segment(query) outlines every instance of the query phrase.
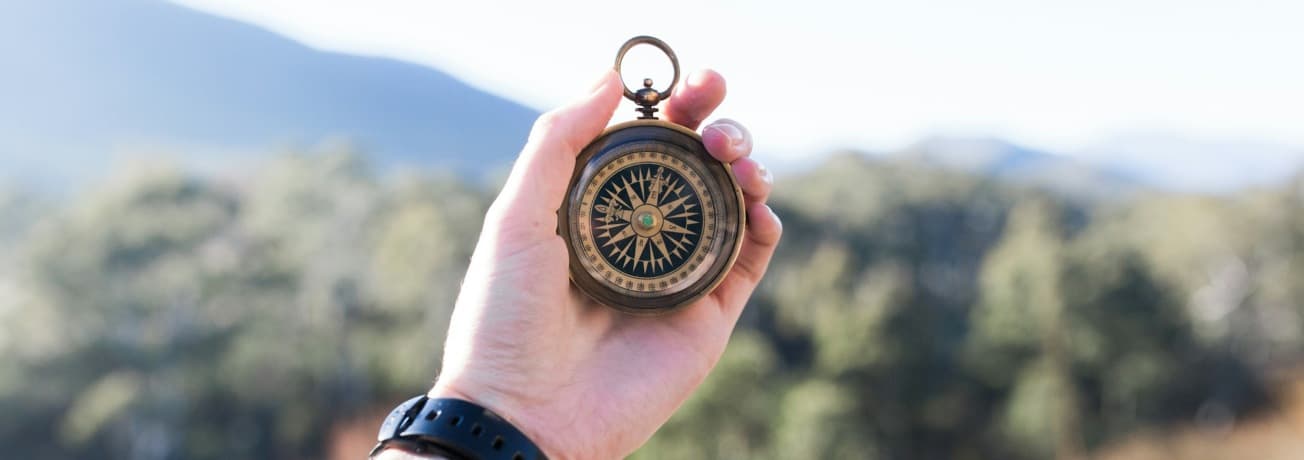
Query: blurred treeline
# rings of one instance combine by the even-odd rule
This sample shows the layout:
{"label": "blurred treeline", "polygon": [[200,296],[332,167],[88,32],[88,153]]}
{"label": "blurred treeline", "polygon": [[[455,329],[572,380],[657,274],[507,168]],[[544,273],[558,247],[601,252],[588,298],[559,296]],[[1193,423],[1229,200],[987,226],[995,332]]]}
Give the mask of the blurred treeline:
{"label": "blurred treeline", "polygon": [[[831,158],[824,166],[780,180],[772,202],[786,227],[780,252],[716,370],[692,399],[635,457],[652,458],[1042,458],[1075,456],[1134,433],[1192,424],[1228,424],[1272,404],[1267,373],[1296,363],[1304,347],[1304,179],[1226,197],[1144,193],[1120,200],[1096,201],[934,169],[907,161],[849,154]],[[321,458],[334,423],[389,407],[427,387],[436,375],[449,311],[493,190],[450,176],[379,174],[347,151],[282,156],[246,178],[195,176],[167,168],[137,168],[63,201],[18,191],[0,192],[0,443],[7,458]]]}

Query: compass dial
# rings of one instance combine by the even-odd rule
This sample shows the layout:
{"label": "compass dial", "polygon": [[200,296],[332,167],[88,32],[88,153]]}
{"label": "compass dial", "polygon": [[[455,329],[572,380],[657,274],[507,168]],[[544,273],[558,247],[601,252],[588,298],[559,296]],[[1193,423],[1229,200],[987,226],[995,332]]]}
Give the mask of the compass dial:
{"label": "compass dial", "polygon": [[[741,231],[739,217],[741,197],[726,167],[710,158],[695,138],[674,130],[643,125],[625,129],[641,133],[643,139],[605,144],[581,155],[582,165],[565,204],[569,217],[562,233],[571,248],[573,280],[594,297],[610,305],[637,310],[675,307],[710,290],[731,264]],[[648,136],[665,138],[645,140]]]}
{"label": "compass dial", "polygon": [[664,289],[686,277],[702,261],[695,261],[694,256],[699,254],[704,235],[714,232],[715,222],[704,220],[704,210],[713,203],[710,195],[700,191],[704,184],[700,176],[692,170],[676,164],[666,153],[645,150],[602,168],[584,194],[586,201],[594,204],[588,215],[588,231],[580,235],[585,244],[585,256],[593,264],[600,267],[599,274],[608,281],[636,291],[651,292]]}

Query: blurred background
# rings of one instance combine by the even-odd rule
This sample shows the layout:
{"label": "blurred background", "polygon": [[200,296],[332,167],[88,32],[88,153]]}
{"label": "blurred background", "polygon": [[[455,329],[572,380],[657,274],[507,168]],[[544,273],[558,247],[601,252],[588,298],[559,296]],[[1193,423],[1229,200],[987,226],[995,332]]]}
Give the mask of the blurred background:
{"label": "blurred background", "polygon": [[[746,123],[758,139],[755,156],[777,171],[773,205],[787,229],[771,271],[748,307],[721,363],[696,394],[634,458],[1101,459],[1291,459],[1304,457],[1304,65],[1299,56],[1304,8],[1293,2],[1109,1],[1064,5],[1006,0],[980,2],[582,2],[564,7],[547,2],[275,1],[18,0],[0,5],[0,415],[4,458],[362,458],[384,413],[433,381],[453,300],[485,211],[538,113],[583,93],[627,37],[654,34],[674,46],[686,71],[711,66],[729,79],[730,97],[717,113]],[[627,81],[669,81],[664,57],[643,49],[629,57]],[[626,103],[615,121],[636,115]]]}

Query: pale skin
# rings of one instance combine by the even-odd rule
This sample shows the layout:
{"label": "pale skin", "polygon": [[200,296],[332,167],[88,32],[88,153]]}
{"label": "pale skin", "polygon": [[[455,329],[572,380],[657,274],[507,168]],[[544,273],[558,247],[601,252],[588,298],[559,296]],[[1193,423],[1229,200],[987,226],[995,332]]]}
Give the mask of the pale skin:
{"label": "pale skin", "polygon": [[[672,315],[649,317],[631,316],[593,302],[569,283],[567,246],[556,232],[557,216],[578,152],[606,128],[622,96],[622,84],[616,73],[608,70],[584,98],[540,116],[501,193],[490,207],[451,319],[441,373],[428,396],[466,399],[502,415],[554,459],[609,459],[625,457],[644,443],[689,396],[719,361],[743,307],[764,274],[781,235],[781,222],[766,203],[773,182],[770,173],[750,156],[753,142],[747,130],[733,120],[718,120],[702,130],[703,143],[714,158],[730,164],[746,198],[747,223],[741,250],[734,268],[713,292]],[[665,119],[695,130],[725,98],[725,82],[718,73],[707,70],[689,76],[666,103]],[[424,458],[391,448],[377,456],[382,459]]]}

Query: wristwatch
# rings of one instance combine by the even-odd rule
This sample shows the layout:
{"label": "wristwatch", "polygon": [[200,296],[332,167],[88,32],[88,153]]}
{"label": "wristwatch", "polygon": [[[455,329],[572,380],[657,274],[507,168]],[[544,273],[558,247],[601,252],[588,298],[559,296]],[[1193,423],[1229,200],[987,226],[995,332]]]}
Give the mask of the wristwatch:
{"label": "wristwatch", "polygon": [[432,398],[422,395],[410,399],[396,407],[384,420],[377,436],[378,442],[371,452],[371,457],[391,444],[401,444],[420,453],[437,453],[450,455],[455,459],[478,460],[547,460],[542,451],[520,431],[501,417],[485,408],[471,402],[449,398]]}

